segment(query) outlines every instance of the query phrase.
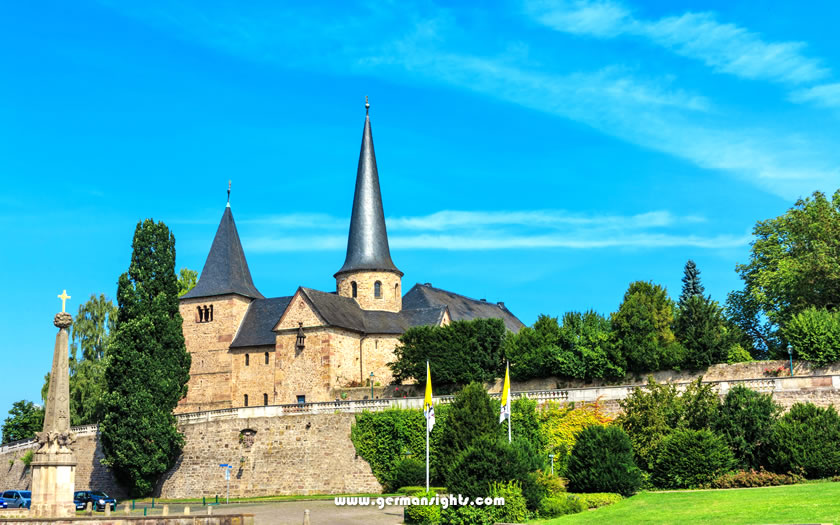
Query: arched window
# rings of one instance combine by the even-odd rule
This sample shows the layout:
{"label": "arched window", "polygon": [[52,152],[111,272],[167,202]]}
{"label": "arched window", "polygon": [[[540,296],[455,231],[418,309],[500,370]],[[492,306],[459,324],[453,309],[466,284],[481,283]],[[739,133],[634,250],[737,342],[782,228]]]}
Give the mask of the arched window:
{"label": "arched window", "polygon": [[249,366],[249,354],[245,354],[245,366]]}
{"label": "arched window", "polygon": [[268,394],[266,393],[263,394],[264,406],[267,406],[268,404]]}
{"label": "arched window", "polygon": [[265,364],[268,365],[269,363],[269,352],[265,352],[264,354]]}
{"label": "arched window", "polygon": [[198,306],[197,309],[197,322],[199,322],[200,323],[204,321],[203,310],[201,306]]}
{"label": "arched window", "polygon": [[355,298],[357,297],[358,293],[357,283],[354,281],[352,282],[351,283],[351,287],[352,297]]}
{"label": "arched window", "polygon": [[211,304],[209,308],[209,321],[213,321],[213,305]]}
{"label": "arched window", "polygon": [[382,289],[382,284],[379,280],[374,283],[374,292],[375,298],[382,298],[382,292],[381,287]]}
{"label": "arched window", "polygon": [[246,393],[244,396],[244,406],[247,407],[248,407],[248,396]]}
{"label": "arched window", "polygon": [[395,300],[399,298],[399,283],[396,283],[394,286],[394,298]]}

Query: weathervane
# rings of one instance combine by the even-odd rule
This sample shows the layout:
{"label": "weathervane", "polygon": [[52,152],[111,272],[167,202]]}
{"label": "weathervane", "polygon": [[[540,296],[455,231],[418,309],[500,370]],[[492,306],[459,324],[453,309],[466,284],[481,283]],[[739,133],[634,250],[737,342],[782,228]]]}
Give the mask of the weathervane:
{"label": "weathervane", "polygon": [[368,113],[370,106],[368,97],[366,94],[365,99],[365,103],[366,113]]}
{"label": "weathervane", "polygon": [[230,207],[230,200],[231,184],[231,180],[229,180],[229,183],[227,191],[227,207]]}

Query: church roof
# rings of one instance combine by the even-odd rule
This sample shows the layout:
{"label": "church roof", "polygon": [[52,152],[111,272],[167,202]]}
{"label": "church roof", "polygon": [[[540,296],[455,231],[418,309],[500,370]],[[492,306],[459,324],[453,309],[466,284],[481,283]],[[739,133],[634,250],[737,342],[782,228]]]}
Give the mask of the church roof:
{"label": "church roof", "polygon": [[253,283],[229,204],[225,210],[215,236],[198,282],[195,287],[184,295],[184,299],[232,294],[236,294],[255,299],[262,299],[263,295],[258,291]]}
{"label": "church roof", "polygon": [[276,335],[273,331],[274,326],[280,318],[293,297],[284,297],[256,299],[250,303],[239,329],[230,347],[234,348],[254,346],[274,345],[276,341]]}
{"label": "church roof", "polygon": [[505,307],[503,302],[495,303],[469,298],[459,294],[432,287],[430,283],[422,284],[418,283],[403,296],[402,304],[404,310],[420,309],[424,308],[446,306],[449,310],[452,321],[469,320],[481,318],[499,318],[503,320],[507,329],[516,333],[525,325]]}
{"label": "church roof", "polygon": [[369,115],[367,109],[356,179],[356,184],[348,240],[346,258],[343,266],[335,275],[352,271],[365,270],[391,271],[402,275],[391,259],[386,228]]}

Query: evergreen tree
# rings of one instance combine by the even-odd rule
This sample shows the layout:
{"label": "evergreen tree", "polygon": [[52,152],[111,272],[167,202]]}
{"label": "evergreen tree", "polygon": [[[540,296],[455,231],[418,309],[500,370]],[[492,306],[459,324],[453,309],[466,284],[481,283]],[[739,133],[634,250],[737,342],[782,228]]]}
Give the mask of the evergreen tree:
{"label": "evergreen tree", "polygon": [[683,307],[687,300],[695,296],[703,296],[704,289],[699,276],[700,272],[697,268],[695,262],[692,260],[688,260],[684,268],[684,275],[682,279],[683,286],[679,301],[679,306]]}
{"label": "evergreen tree", "polygon": [[693,369],[699,369],[707,367],[713,364],[725,362],[731,342],[729,341],[725,318],[719,305],[708,297],[700,295],[695,295],[686,299],[679,309],[676,317],[675,328],[675,335],[686,351],[685,363]]}
{"label": "evergreen tree", "polygon": [[175,272],[175,238],[164,224],[148,219],[137,225],[132,245],[133,251],[129,270],[119,278],[117,298],[119,309],[116,327],[111,340],[106,378],[109,392],[105,401],[106,409],[101,428],[101,436],[107,463],[132,496],[148,496],[159,476],[173,465],[183,446],[183,437],[177,430],[173,411],[179,401],[186,393],[186,384],[189,378],[190,357],[185,348],[181,318],[178,307],[178,282]]}
{"label": "evergreen tree", "polygon": [[[671,327],[674,314],[673,302],[668,296],[665,288],[646,281],[637,281],[630,284],[618,311],[612,314],[611,324],[612,328],[611,338],[617,350],[616,360],[626,361],[626,369],[635,372],[649,372],[681,364],[681,347],[677,344]],[[618,366],[624,368],[624,362],[616,362]]]}
{"label": "evergreen tree", "polygon": [[493,439],[500,438],[504,430],[506,434],[506,425],[499,424],[499,403],[492,401],[481,383],[472,382],[457,394],[450,405],[446,423],[438,448],[441,452],[441,464],[449,468],[454,462],[455,457],[469,447],[482,436],[487,436]]}

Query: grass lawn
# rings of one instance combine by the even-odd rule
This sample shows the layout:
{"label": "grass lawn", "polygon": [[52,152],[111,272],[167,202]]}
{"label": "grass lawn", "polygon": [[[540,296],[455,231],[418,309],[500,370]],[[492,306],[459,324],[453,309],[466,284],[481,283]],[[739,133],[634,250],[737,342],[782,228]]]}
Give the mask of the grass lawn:
{"label": "grass lawn", "polygon": [[700,523],[727,524],[783,524],[806,523],[840,523],[840,483],[821,482],[786,486],[744,489],[665,492],[645,492],[606,507],[577,514],[564,516],[550,520],[529,522],[544,525],[591,524],[613,523],[618,524],[675,524],[686,525]]}

